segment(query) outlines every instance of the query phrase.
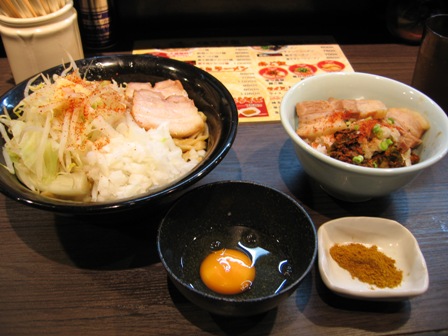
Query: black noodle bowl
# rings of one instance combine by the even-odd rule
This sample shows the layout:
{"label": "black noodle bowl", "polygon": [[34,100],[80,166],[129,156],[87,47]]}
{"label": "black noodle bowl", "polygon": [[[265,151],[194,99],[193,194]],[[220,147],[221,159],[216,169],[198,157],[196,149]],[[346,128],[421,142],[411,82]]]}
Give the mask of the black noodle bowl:
{"label": "black noodle bowl", "polygon": [[[229,151],[236,136],[238,121],[238,113],[232,96],[223,84],[210,74],[192,65],[176,60],[149,55],[112,55],[88,58],[76,61],[80,74],[88,80],[116,80],[119,84],[130,82],[149,82],[154,83],[168,79],[179,80],[198,109],[206,115],[210,133],[208,141],[207,154],[203,161],[185,176],[161,188],[134,197],[107,202],[83,203],[53,199],[34,193],[17,180],[16,176],[9,173],[6,169],[2,169],[0,175],[0,191],[9,198],[24,204],[40,209],[59,213],[74,214],[91,214],[125,210],[144,205],[155,205],[194,184],[213,170],[221,161]],[[23,99],[27,81],[23,81],[3,95],[0,100],[3,109],[10,111]],[[54,74],[60,75],[70,64],[65,64],[43,71],[42,74],[50,77]],[[4,165],[4,158],[1,156],[0,163]],[[5,141],[1,138],[2,147]]]}

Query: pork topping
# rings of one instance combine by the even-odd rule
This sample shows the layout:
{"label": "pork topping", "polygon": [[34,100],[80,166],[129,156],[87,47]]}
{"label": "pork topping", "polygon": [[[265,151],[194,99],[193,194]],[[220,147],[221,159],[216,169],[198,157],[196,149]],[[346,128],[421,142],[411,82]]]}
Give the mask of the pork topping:
{"label": "pork topping", "polygon": [[205,122],[195,105],[193,100],[189,98],[180,81],[176,80],[167,80],[157,83],[153,86],[149,83],[128,83],[126,95],[132,98],[132,107],[131,112],[138,125],[146,129],[156,128],[164,123],[168,123],[169,130],[171,135],[176,138],[182,138],[189,137],[203,130],[205,126]]}
{"label": "pork topping", "polygon": [[423,135],[430,126],[427,120],[418,112],[404,108],[387,108],[384,103],[378,100],[355,99],[340,99],[330,98],[326,100],[304,101],[296,104],[296,112],[299,120],[296,132],[300,136],[312,146],[325,154],[343,161],[365,166],[389,168],[411,165],[419,161],[419,157],[412,150],[421,144]]}

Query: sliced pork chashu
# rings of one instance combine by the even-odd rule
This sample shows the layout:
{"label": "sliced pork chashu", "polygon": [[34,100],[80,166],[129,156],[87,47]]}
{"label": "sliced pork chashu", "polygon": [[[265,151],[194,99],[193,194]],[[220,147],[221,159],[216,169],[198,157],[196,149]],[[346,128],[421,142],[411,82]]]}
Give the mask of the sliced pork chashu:
{"label": "sliced pork chashu", "polygon": [[171,135],[176,138],[183,138],[191,136],[203,130],[205,126],[205,123],[193,101],[188,96],[187,92],[184,90],[180,81],[166,80],[155,84],[154,87],[150,86],[140,86],[129,83],[128,87],[132,92],[132,107],[131,112],[138,125],[146,129],[156,128],[165,123],[168,123],[169,130]]}
{"label": "sliced pork chashu", "polygon": [[165,81],[158,82],[154,84],[153,90],[160,93],[165,97],[163,98],[167,98],[170,96],[181,96],[188,97],[188,93],[186,91],[183,87],[181,82],[178,80],[163,80]]}
{"label": "sliced pork chashu", "polygon": [[126,97],[132,100],[133,96],[135,91],[142,90],[150,90],[153,88],[152,87],[151,83],[147,82],[131,82],[127,84],[125,92]]}
{"label": "sliced pork chashu", "polygon": [[386,117],[390,118],[394,121],[394,125],[397,127],[401,134],[400,141],[400,145],[404,150],[418,146],[422,142],[421,138],[426,131],[430,128],[429,122],[419,113],[415,111],[405,108],[389,108]]}
{"label": "sliced pork chashu", "polygon": [[296,133],[303,138],[313,139],[320,136],[332,134],[347,127],[346,121],[352,119],[363,119],[369,117],[377,119],[384,118],[386,114],[387,110],[386,106],[381,101],[375,100],[334,99],[330,98],[327,100],[316,100],[300,102],[296,104],[296,112],[299,119],[299,126]]}

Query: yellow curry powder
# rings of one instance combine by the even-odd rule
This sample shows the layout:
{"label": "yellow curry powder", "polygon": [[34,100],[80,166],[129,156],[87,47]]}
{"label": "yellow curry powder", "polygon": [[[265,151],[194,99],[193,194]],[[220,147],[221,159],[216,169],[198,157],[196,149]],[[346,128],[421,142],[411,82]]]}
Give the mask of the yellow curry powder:
{"label": "yellow curry powder", "polygon": [[381,288],[392,288],[397,287],[401,283],[403,276],[403,272],[395,267],[395,260],[387,256],[379,250],[376,245],[369,247],[359,243],[352,243],[350,244],[335,244],[330,249],[330,254],[335,261],[339,264],[339,266],[350,272],[352,278],[357,278],[361,281]]}

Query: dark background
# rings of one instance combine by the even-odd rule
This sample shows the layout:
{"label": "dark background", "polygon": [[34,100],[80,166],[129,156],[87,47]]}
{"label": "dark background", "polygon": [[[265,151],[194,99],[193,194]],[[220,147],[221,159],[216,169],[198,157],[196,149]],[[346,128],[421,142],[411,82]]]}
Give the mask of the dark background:
{"label": "dark background", "polygon": [[[309,36],[329,35],[334,37],[337,43],[344,44],[401,42],[416,43],[416,41],[407,41],[400,37],[401,29],[420,29],[424,19],[431,14],[447,11],[448,0],[280,0],[279,0],[109,0],[116,43],[110,50],[115,51],[132,50],[134,41],[151,39],[153,48],[164,46],[160,40],[171,40],[188,47],[189,39],[202,39],[203,44],[213,44],[221,38],[238,37],[248,37],[265,38],[267,42],[274,43],[277,36],[291,39]],[[79,5],[79,0],[75,0],[75,6]]]}
{"label": "dark background", "polygon": [[[343,40],[358,41],[363,40],[367,35],[373,39],[387,38],[386,15],[388,0],[363,0],[359,1],[347,0],[198,0],[115,0],[115,4],[120,30],[132,31],[132,36],[140,39],[192,37],[239,36],[273,36],[332,35]],[[129,34],[125,33],[123,37]]]}

